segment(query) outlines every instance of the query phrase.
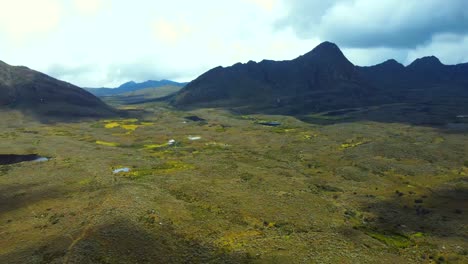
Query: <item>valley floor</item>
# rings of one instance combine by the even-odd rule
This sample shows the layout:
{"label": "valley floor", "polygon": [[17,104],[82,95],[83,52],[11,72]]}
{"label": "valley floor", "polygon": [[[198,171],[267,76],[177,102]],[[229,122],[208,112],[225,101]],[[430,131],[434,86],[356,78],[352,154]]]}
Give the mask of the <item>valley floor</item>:
{"label": "valley floor", "polygon": [[[313,125],[291,117],[257,115],[239,116],[221,110],[205,109],[188,112],[176,111],[161,105],[144,105],[149,112],[140,118],[49,124],[42,124],[26,119],[17,113],[5,112],[0,115],[0,154],[35,154],[51,158],[48,162],[26,162],[0,166],[0,263],[468,263],[468,134],[406,124],[363,121],[325,125]],[[276,127],[264,126],[258,123],[275,121],[282,124]],[[118,168],[129,168],[128,172],[112,173]],[[185,119],[189,115],[205,120]]]}

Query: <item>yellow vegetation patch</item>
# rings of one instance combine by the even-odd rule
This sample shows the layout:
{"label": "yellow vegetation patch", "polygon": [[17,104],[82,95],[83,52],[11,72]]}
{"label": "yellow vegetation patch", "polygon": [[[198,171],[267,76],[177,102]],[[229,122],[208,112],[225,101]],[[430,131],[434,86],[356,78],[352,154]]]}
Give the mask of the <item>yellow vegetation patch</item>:
{"label": "yellow vegetation patch", "polygon": [[97,140],[95,143],[99,145],[107,146],[111,147],[115,147],[119,146],[119,144],[114,142],[109,142],[101,141]]}
{"label": "yellow vegetation patch", "polygon": [[318,137],[318,134],[311,132],[301,132],[300,135],[301,135],[303,139],[310,140],[310,139]]}
{"label": "yellow vegetation patch", "polygon": [[139,110],[139,109],[138,107],[130,106],[123,106],[119,107],[119,109],[126,110]]}
{"label": "yellow vegetation patch", "polygon": [[79,185],[89,185],[93,180],[90,178],[86,178],[88,179],[84,179],[78,182]]}
{"label": "yellow vegetation patch", "polygon": [[165,173],[169,173],[184,170],[189,170],[194,168],[194,166],[190,164],[179,161],[169,161],[156,168],[160,171]]}
{"label": "yellow vegetation patch", "polygon": [[144,148],[147,149],[151,150],[160,148],[165,147],[166,147],[170,144],[166,143],[164,144],[152,144],[144,145]]}
{"label": "yellow vegetation patch", "polygon": [[218,244],[223,247],[231,250],[235,250],[240,249],[245,245],[251,240],[263,234],[259,231],[255,230],[246,230],[248,231],[234,232],[230,232],[226,234],[218,240]]}
{"label": "yellow vegetation patch", "polygon": [[121,120],[105,120],[104,123],[105,123],[104,127],[108,129],[119,128],[119,127],[128,131],[128,134],[134,131],[138,128],[144,126],[150,126],[154,124],[155,123],[149,122],[141,122],[140,124],[138,119],[125,119]]}
{"label": "yellow vegetation patch", "polygon": [[133,169],[129,172],[125,172],[121,173],[122,176],[134,179],[146,176],[165,174],[177,172],[178,171],[189,170],[194,168],[194,166],[180,161],[168,161],[166,162],[161,164],[153,167],[151,168],[145,168]]}
{"label": "yellow vegetation patch", "polygon": [[112,122],[105,124],[105,128],[110,129],[115,128],[120,126],[121,125],[117,122]]}
{"label": "yellow vegetation patch", "polygon": [[126,125],[124,124],[120,126],[122,127],[122,128],[126,130],[134,131],[139,127],[138,125],[130,124]]}
{"label": "yellow vegetation patch", "polygon": [[368,142],[354,142],[352,143],[345,143],[341,144],[341,147],[342,149],[353,148],[364,144]]}

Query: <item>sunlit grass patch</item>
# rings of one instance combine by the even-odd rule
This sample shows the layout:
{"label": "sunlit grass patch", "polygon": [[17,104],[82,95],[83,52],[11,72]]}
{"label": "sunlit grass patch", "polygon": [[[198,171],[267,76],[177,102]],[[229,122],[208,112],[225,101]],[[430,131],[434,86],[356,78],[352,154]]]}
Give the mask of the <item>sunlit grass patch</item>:
{"label": "sunlit grass patch", "polygon": [[[363,226],[360,226],[356,229],[363,231],[367,235],[383,243],[388,246],[395,248],[407,248],[414,245],[414,241],[412,241],[410,237],[393,231],[381,230],[376,229]],[[419,238],[425,235],[421,233],[414,233],[411,237],[415,238]]]}
{"label": "sunlit grass patch", "polygon": [[247,230],[245,231],[235,232],[231,232],[227,233],[217,241],[217,244],[224,248],[231,250],[233,250],[242,249],[245,245],[249,243],[250,240],[260,237],[263,234],[259,231],[255,230]]}
{"label": "sunlit grass patch", "polygon": [[121,127],[126,130],[135,131],[139,126],[140,125],[130,124],[122,124]]}
{"label": "sunlit grass patch", "polygon": [[413,234],[412,233],[411,238],[422,238],[426,235],[425,234],[421,232],[417,232]]}
{"label": "sunlit grass patch", "polygon": [[149,150],[158,150],[166,148],[173,145],[169,142],[161,144],[150,144],[144,145],[144,149]]}
{"label": "sunlit grass patch", "polygon": [[389,232],[380,232],[373,230],[366,230],[365,233],[371,237],[389,246],[395,247],[398,248],[406,248],[412,245],[412,241],[407,237],[403,235],[395,233]]}
{"label": "sunlit grass patch", "polygon": [[158,165],[153,166],[150,168],[134,168],[127,172],[122,172],[118,174],[131,179],[135,179],[147,176],[155,176],[163,174],[168,174],[180,171],[189,170],[194,169],[194,166],[190,164],[175,160],[167,161]]}
{"label": "sunlit grass patch", "polygon": [[140,108],[133,106],[119,106],[119,109],[124,110],[139,110]]}
{"label": "sunlit grass patch", "polygon": [[186,163],[176,160],[171,160],[173,161],[168,161],[159,165],[153,167],[152,170],[158,173],[171,173],[179,171],[188,170],[194,169],[194,166],[190,164]]}
{"label": "sunlit grass patch", "polygon": [[155,123],[151,122],[141,122],[137,119],[124,119],[120,120],[107,120],[103,121],[105,129],[109,129],[120,128],[128,131],[127,134],[129,134],[133,132],[140,127],[149,126],[153,125]]}
{"label": "sunlit grass patch", "polygon": [[99,145],[107,146],[112,147],[118,147],[119,145],[118,143],[114,142],[109,142],[97,140],[95,143]]}
{"label": "sunlit grass patch", "polygon": [[93,179],[92,178],[89,178],[81,180],[78,182],[78,184],[83,186],[88,185],[91,183],[92,183]]}
{"label": "sunlit grass patch", "polygon": [[115,128],[120,126],[121,125],[117,122],[108,122],[110,123],[106,123],[104,127],[108,129],[110,129]]}
{"label": "sunlit grass patch", "polygon": [[341,148],[343,149],[352,148],[365,144],[367,142],[355,142],[351,143],[345,143],[341,144]]}

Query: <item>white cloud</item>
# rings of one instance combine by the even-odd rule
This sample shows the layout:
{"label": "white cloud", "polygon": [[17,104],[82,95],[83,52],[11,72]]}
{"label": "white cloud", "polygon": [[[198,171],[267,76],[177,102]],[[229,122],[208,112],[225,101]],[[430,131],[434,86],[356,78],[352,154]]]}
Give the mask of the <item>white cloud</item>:
{"label": "white cloud", "polygon": [[169,45],[176,45],[180,43],[183,39],[193,32],[193,28],[183,19],[171,20],[160,18],[154,22],[153,26],[156,39],[159,41]]}
{"label": "white cloud", "polygon": [[105,6],[110,4],[110,0],[73,0],[73,4],[74,6],[78,11],[80,13],[84,15],[95,15]]}
{"label": "white cloud", "polygon": [[406,49],[379,48],[361,48],[363,49],[355,48],[346,48],[342,50],[345,55],[353,64],[361,66],[366,66],[379,64],[385,61],[390,59],[394,59],[403,64],[407,61],[408,50]]}
{"label": "white cloud", "polygon": [[446,33],[459,34],[468,33],[468,2],[464,0],[422,0],[348,0],[326,1],[292,0],[287,2],[289,7],[289,14],[278,21],[279,28],[290,27],[294,28],[300,37],[304,38],[315,37],[336,42],[343,46],[357,48],[382,47],[403,48],[411,48],[428,43],[434,35]]}
{"label": "white cloud", "polygon": [[5,39],[15,45],[21,45],[36,38],[40,38],[56,29],[60,21],[62,14],[62,4],[57,0],[0,0],[0,34],[6,36]]}
{"label": "white cloud", "polygon": [[274,10],[279,4],[279,0],[244,0],[246,1],[256,5],[265,11],[270,12]]}

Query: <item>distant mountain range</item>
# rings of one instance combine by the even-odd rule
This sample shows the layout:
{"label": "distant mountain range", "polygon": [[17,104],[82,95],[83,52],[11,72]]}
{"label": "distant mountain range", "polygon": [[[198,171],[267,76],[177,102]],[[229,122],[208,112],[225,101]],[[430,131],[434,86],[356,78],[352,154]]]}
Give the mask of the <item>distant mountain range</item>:
{"label": "distant mountain range", "polygon": [[324,42],[308,53],[290,61],[275,61],[265,60],[258,63],[251,61],[245,64],[238,63],[230,67],[217,67],[205,73],[185,86],[170,102],[174,105],[182,108],[205,107],[229,107],[241,111],[286,114],[297,114],[313,111],[319,111],[395,103],[434,102],[448,97],[465,98],[465,106],[459,104],[457,109],[468,110],[468,63],[456,65],[444,65],[435,57],[426,57],[416,60],[406,67],[393,59],[371,67],[361,67],[353,65],[343,54],[336,44]]}
{"label": "distant mountain range", "polygon": [[125,104],[125,105],[132,104],[139,104],[151,102],[163,101],[172,96],[183,88],[180,86],[163,86],[161,87],[140,89],[135,91],[123,93],[115,95],[109,96],[102,96],[103,100],[107,103],[112,105]]}
{"label": "distant mountain range", "polygon": [[[19,110],[43,117],[98,117],[116,115],[117,111],[101,101],[95,96],[101,96],[111,103],[135,104],[152,101],[169,100],[172,105],[184,109],[203,107],[222,107],[245,113],[283,114],[300,116],[305,114],[344,109],[397,104],[412,104],[430,117],[420,122],[434,122],[434,113],[440,116],[438,120],[444,120],[448,117],[463,116],[468,115],[468,63],[453,65],[444,65],[434,56],[417,59],[406,67],[394,60],[389,60],[380,64],[368,67],[354,66],[334,43],[324,42],[309,52],[295,59],[287,61],[277,61],[265,60],[258,63],[251,61],[245,64],[238,63],[230,67],[217,67],[203,74],[188,84],[166,80],[158,81],[147,81],[142,83],[128,82],[116,88],[87,88],[88,92],[78,87],[22,66],[12,66],[0,61],[0,107]],[[409,109],[403,109],[393,116],[403,115]]]}
{"label": "distant mountain range", "polygon": [[128,82],[123,84],[118,87],[114,88],[83,88],[97,96],[108,96],[119,95],[140,90],[150,88],[156,88],[169,86],[174,87],[174,86],[179,87],[183,87],[188,83],[180,83],[168,80],[164,80],[158,81],[150,80],[141,83],[137,83],[133,81]]}
{"label": "distant mountain range", "polygon": [[39,72],[35,71],[23,66],[12,66],[0,61],[0,108],[20,110],[34,116],[44,119],[56,118],[63,119],[86,117],[102,117],[116,115],[117,111],[107,105],[90,93],[74,85],[58,80]]}

